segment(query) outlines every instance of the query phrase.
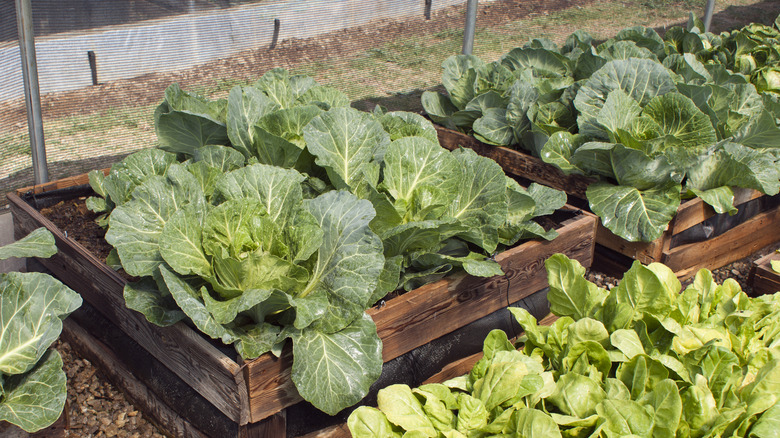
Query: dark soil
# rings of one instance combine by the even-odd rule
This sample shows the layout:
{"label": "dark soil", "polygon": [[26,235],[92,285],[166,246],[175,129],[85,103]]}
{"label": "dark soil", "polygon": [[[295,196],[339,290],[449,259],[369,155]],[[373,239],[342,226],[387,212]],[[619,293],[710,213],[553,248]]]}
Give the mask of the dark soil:
{"label": "dark soil", "polygon": [[104,263],[112,248],[104,239],[106,231],[97,224],[96,220],[99,215],[89,210],[86,206],[86,197],[81,197],[61,202],[51,207],[40,209],[41,214],[52,222],[70,238],[78,242]]}

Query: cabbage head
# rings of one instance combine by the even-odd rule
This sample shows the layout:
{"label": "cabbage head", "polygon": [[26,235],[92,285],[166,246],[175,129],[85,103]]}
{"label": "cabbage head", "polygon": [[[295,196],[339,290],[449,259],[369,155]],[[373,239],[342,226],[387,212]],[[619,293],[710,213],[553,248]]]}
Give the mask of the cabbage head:
{"label": "cabbage head", "polygon": [[[111,212],[106,240],[114,246],[124,269],[141,280],[124,288],[127,306],[145,314],[149,321],[165,326],[187,317],[204,334],[233,346],[244,359],[254,358],[269,351],[278,355],[287,339],[292,339],[293,353],[292,379],[302,397],[330,415],[362,399],[382,371],[381,343],[372,320],[365,313],[384,267],[382,240],[368,227],[376,212],[370,202],[345,191],[331,191],[312,199],[304,199],[302,185],[303,175],[294,170],[259,163],[223,173],[218,172],[212,180],[203,178],[202,160],[172,164],[164,175],[152,176],[133,189],[132,198]],[[219,148],[228,155],[229,147]]]}
{"label": "cabbage head", "polygon": [[766,67],[755,72],[751,78],[751,82],[755,84],[758,91],[762,93],[764,92],[768,92],[780,94],[780,67]]}

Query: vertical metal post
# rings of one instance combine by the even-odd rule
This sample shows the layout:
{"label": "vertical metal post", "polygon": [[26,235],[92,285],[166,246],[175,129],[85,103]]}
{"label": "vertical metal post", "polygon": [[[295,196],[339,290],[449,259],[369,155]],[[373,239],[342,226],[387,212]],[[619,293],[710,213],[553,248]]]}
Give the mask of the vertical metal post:
{"label": "vertical metal post", "polygon": [[274,20],[274,26],[273,31],[272,40],[270,44],[269,49],[272,50],[276,47],[277,44],[280,31],[280,19],[276,18]]}
{"label": "vertical metal post", "polygon": [[32,15],[31,0],[16,0],[17,21],[24,86],[27,111],[28,126],[32,155],[32,164],[35,184],[41,184],[49,181],[45,148],[40,96],[35,49]]}
{"label": "vertical metal post", "polygon": [[467,0],[466,13],[464,36],[463,43],[462,54],[468,55],[472,54],[474,42],[478,0]]}
{"label": "vertical metal post", "polygon": [[709,32],[715,5],[715,0],[707,0],[705,8],[704,21],[703,19],[704,25],[704,32]]}
{"label": "vertical metal post", "polygon": [[87,53],[88,60],[91,72],[92,82],[93,86],[99,85],[97,67],[96,55],[94,51],[90,50]]}

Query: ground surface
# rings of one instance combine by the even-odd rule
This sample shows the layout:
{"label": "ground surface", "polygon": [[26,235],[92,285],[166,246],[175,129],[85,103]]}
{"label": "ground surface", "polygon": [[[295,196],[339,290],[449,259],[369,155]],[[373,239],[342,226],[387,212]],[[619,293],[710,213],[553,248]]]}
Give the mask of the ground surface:
{"label": "ground surface", "polygon": [[[265,48],[243,52],[237,55],[176,73],[147,74],[136,78],[116,81],[80,90],[47,94],[42,97],[42,110],[45,120],[71,115],[74,108],[82,108],[84,112],[97,112],[107,108],[151,104],[159,101],[166,87],[177,81],[183,89],[194,89],[214,82],[214,78],[233,78],[237,80],[255,78],[257,74],[275,67],[292,68],[297,65],[321,59],[333,59],[346,58],[369,47],[414,34],[420,35],[433,34],[443,30],[462,27],[464,20],[463,7],[453,7],[436,12],[431,19],[383,20],[364,26],[329,33],[317,38],[284,40],[273,49]],[[479,25],[485,27],[496,26],[535,14],[544,14],[557,10],[591,3],[595,0],[509,0],[497,2],[486,2],[479,10]],[[19,127],[26,123],[25,103],[21,100],[11,104],[5,109],[7,115],[0,119],[0,131],[9,127]]]}

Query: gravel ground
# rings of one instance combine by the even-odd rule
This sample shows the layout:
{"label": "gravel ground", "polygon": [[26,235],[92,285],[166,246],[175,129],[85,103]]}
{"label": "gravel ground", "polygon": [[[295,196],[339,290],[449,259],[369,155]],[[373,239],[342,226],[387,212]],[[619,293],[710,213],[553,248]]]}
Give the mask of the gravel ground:
{"label": "gravel ground", "polygon": [[[68,399],[70,430],[65,432],[68,437],[93,437],[163,437],[160,431],[152,424],[110,383],[102,375],[89,361],[78,356],[67,343],[61,342],[55,346],[62,354],[68,379]],[[715,280],[720,284],[727,278],[735,278],[745,291],[749,291],[748,277],[753,261],[775,249],[780,245],[764,249],[747,258],[713,271]],[[591,271],[586,275],[589,280],[609,289],[616,286],[619,280],[596,271]]]}
{"label": "gravel ground", "polygon": [[135,408],[88,360],[82,358],[65,342],[58,342],[55,346],[62,356],[68,381],[67,405],[69,410],[69,428],[64,435],[70,437],[111,437],[134,438],[146,437],[161,438],[165,436],[153,425],[144,418],[142,413]]}

